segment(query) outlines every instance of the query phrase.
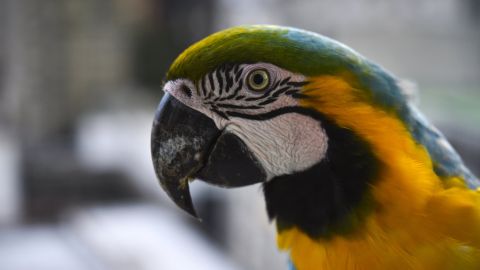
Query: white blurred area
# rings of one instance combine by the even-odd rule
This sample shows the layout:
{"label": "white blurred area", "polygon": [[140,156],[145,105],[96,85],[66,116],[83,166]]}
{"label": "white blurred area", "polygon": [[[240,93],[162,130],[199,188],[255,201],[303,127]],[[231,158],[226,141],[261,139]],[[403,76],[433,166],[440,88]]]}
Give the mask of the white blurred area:
{"label": "white blurred area", "polygon": [[19,153],[19,146],[18,141],[9,134],[0,130],[0,207],[0,226],[10,226],[15,224],[19,219],[21,208],[20,188],[19,161],[20,160]]}
{"label": "white blurred area", "polygon": [[203,237],[191,229],[176,215],[164,209],[155,206],[147,205],[128,204],[104,207],[89,208],[71,213],[69,218],[61,224],[53,226],[37,225],[13,229],[8,231],[0,231],[0,264],[3,269],[39,269],[43,270],[62,269],[115,269],[122,270],[139,269],[143,270],[166,269],[232,270],[240,269],[234,263],[221,253],[212,249],[211,244]]}
{"label": "white blurred area", "polygon": [[262,23],[288,25],[318,32],[342,41],[399,76],[413,81],[419,88],[421,108],[449,137],[474,172],[480,172],[480,58],[480,3],[475,0],[409,0],[403,1],[353,0],[291,1],[279,0],[245,1],[223,0],[135,0],[68,0],[62,1],[0,0],[0,270],[160,269],[165,270],[214,269],[287,269],[287,255],[276,250],[275,226],[268,221],[260,185],[227,191],[195,181],[191,186],[193,198],[202,222],[187,216],[170,201],[157,183],[150,160],[150,129],[154,111],[161,97],[162,79],[170,62],[187,46],[210,33],[233,25]]}
{"label": "white blurred area", "polygon": [[[154,175],[149,154],[150,131],[152,116],[145,112],[138,111],[126,113],[119,112],[115,114],[97,115],[88,117],[80,122],[80,127],[77,138],[77,151],[82,162],[93,168],[102,169],[106,167],[118,169],[131,176],[135,183],[145,195],[155,200],[159,200],[168,205],[169,209],[177,214],[181,211],[171,203],[165,193],[159,192],[159,187]],[[225,204],[222,214],[226,246],[233,257],[241,261],[243,265],[242,269],[285,269],[287,264],[286,255],[278,252],[275,246],[274,226],[268,222],[262,195],[261,186],[257,185],[240,189],[224,190],[220,188],[211,187],[198,181],[191,184],[191,192],[195,201],[209,200],[205,197],[213,197]],[[196,268],[180,268],[176,267],[160,269],[198,269]],[[196,254],[191,256],[199,257],[205,254]],[[173,233],[172,228],[164,228]],[[184,246],[178,241],[177,246]],[[177,217],[170,212],[171,217]],[[179,232],[180,236],[186,232]]]}

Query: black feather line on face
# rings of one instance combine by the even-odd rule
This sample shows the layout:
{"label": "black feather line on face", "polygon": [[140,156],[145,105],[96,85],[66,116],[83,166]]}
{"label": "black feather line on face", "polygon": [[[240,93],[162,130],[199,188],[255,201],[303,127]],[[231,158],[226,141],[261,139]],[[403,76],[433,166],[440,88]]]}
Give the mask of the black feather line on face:
{"label": "black feather line on face", "polygon": [[291,89],[292,88],[288,86],[286,87],[281,88],[273,93],[272,94],[271,96],[276,98],[277,97],[281,94]]}
{"label": "black feather line on face", "polygon": [[206,99],[212,98],[210,97],[213,95],[214,85],[213,73],[211,72],[209,73],[207,74],[209,75],[207,75],[210,87],[210,91],[209,91],[207,96]]}
{"label": "black feather line on face", "polygon": [[244,105],[226,104],[218,103],[217,102],[216,107],[224,108],[239,109],[259,109],[263,108],[261,106],[251,105]]}
{"label": "black feather line on face", "polygon": [[237,117],[252,120],[263,121],[268,120],[283,114],[290,113],[297,113],[306,115],[310,114],[310,110],[302,107],[296,106],[288,106],[290,107],[285,107],[270,111],[265,113],[255,114],[248,114],[240,112],[234,111],[227,111],[225,112],[228,116],[233,117]]}
{"label": "black feather line on face", "polygon": [[226,72],[226,93],[228,93],[231,89],[233,85],[233,79],[228,72],[227,74]]}
{"label": "black feather line on face", "polygon": [[[296,98],[304,97],[298,92],[301,90],[296,88],[305,85],[309,82],[292,82],[290,76],[282,79],[271,82],[271,86],[259,96],[247,96],[240,94],[244,85],[244,80],[242,76],[245,68],[238,64],[226,64],[205,75],[204,79],[200,83],[204,97],[204,101],[206,105],[215,106],[212,111],[216,113],[221,112],[224,118],[229,116],[248,117],[253,117],[238,110],[262,109],[266,105],[273,103],[283,94]],[[229,104],[228,100],[235,101],[242,100],[246,102],[244,105],[236,104]],[[226,111],[223,109],[235,109],[235,111]],[[207,80],[210,88],[207,92]],[[226,103],[218,103],[220,102],[228,102]]]}
{"label": "black feather line on face", "polygon": [[234,66],[238,66],[237,65],[233,65],[229,64],[227,67],[227,70],[225,74],[226,78],[226,91],[227,93],[231,91],[234,83],[234,74],[232,74],[233,70],[234,70]]}
{"label": "black feather line on face", "polygon": [[236,71],[235,80],[237,83],[240,79],[242,74],[243,74],[244,68],[242,67],[237,73]]}
{"label": "black feather line on face", "polygon": [[[242,89],[243,85],[243,81],[239,81],[237,86],[233,93],[228,96],[224,97],[225,98],[220,99],[220,101],[227,100],[229,100],[235,97],[239,92]],[[239,100],[237,99],[235,98],[235,100]]]}
{"label": "black feather line on face", "polygon": [[227,116],[224,112],[223,112],[219,110],[214,106],[211,106],[211,110],[218,115],[223,118],[227,120],[229,120],[228,114]]}
{"label": "black feather line on face", "polygon": [[299,91],[299,89],[291,89],[293,90],[289,90],[284,93],[286,95],[291,95],[295,93],[298,93]]}
{"label": "black feather line on face", "polygon": [[206,87],[206,79],[207,81],[206,75],[205,77],[201,79],[201,83],[202,93],[203,97],[206,97],[207,96]]}
{"label": "black feather line on face", "polygon": [[292,97],[296,99],[304,99],[309,98],[309,96],[299,93],[294,93],[290,95]]}
{"label": "black feather line on face", "polygon": [[288,77],[284,79],[280,82],[281,87],[282,86],[286,83],[290,81],[291,77]]}
{"label": "black feather line on face", "polygon": [[222,72],[220,72],[220,69],[217,69],[215,73],[216,78],[219,85],[218,90],[218,95],[220,96],[222,95],[223,87],[223,79]]}
{"label": "black feather line on face", "polygon": [[267,100],[260,103],[257,105],[261,105],[261,106],[269,104],[277,100],[276,98],[270,98],[272,99],[267,99]]}
{"label": "black feather line on face", "polygon": [[290,81],[292,82],[287,82],[287,85],[294,87],[302,87],[310,83],[309,81],[298,81],[300,82]]}

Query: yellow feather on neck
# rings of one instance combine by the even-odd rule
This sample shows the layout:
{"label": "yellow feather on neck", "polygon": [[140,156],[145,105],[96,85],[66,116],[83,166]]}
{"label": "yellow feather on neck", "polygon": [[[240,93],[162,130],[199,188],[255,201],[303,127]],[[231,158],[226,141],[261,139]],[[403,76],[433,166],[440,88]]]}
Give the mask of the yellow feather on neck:
{"label": "yellow feather on neck", "polygon": [[301,92],[309,97],[301,100],[301,106],[315,109],[336,122],[340,126],[351,129],[369,143],[381,164],[379,178],[371,188],[371,193],[378,206],[366,219],[364,226],[359,227],[355,234],[346,236],[339,235],[328,239],[313,239],[296,228],[281,231],[277,237],[278,247],[288,251],[297,270],[324,269],[480,269],[480,192],[467,189],[458,178],[442,180],[434,173],[429,155],[423,146],[415,142],[403,123],[394,115],[375,107],[367,102],[363,92],[350,86],[347,82],[336,76],[322,76],[309,79],[311,83]]}

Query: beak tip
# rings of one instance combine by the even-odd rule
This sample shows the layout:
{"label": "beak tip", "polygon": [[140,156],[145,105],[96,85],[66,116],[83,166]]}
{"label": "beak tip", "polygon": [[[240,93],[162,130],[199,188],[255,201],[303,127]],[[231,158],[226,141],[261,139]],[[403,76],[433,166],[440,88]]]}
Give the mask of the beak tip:
{"label": "beak tip", "polygon": [[199,218],[193,205],[192,200],[189,195],[189,198],[184,201],[180,202],[179,201],[175,201],[176,205],[179,207],[192,217],[198,220]]}
{"label": "beak tip", "polygon": [[180,208],[195,219],[199,219],[193,204],[188,185],[184,186],[180,186],[174,182],[165,181],[165,182],[161,181],[162,187],[166,192],[170,199]]}

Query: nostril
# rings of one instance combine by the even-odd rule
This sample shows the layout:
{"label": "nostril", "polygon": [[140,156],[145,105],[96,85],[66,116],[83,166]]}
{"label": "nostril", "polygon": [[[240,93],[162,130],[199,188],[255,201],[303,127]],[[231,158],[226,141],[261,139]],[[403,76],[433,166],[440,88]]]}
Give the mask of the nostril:
{"label": "nostril", "polygon": [[181,90],[188,98],[191,98],[192,96],[192,91],[187,85],[183,84],[182,83]]}

